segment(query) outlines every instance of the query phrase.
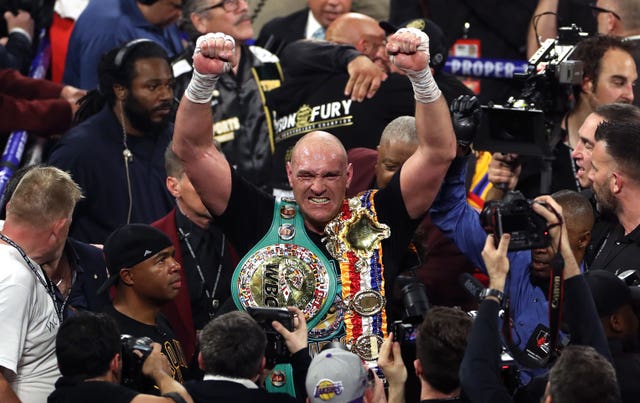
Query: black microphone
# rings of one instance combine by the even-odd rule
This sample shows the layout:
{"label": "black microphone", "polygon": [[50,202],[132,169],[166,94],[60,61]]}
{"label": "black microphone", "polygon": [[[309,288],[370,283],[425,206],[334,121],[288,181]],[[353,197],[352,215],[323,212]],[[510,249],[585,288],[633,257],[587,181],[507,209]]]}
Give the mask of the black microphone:
{"label": "black microphone", "polygon": [[485,288],[483,284],[477,279],[468,273],[462,273],[458,278],[459,284],[471,295],[479,301],[481,301],[480,294]]}

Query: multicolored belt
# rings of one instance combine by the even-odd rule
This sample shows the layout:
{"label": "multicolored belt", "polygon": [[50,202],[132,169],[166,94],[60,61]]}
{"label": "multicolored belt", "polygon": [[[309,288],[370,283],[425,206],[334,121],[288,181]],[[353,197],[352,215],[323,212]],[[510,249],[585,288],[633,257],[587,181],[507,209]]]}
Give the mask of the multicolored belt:
{"label": "multicolored belt", "polygon": [[339,215],[325,227],[327,249],[340,264],[341,279],[347,346],[365,361],[373,361],[377,359],[380,346],[387,334],[384,283],[384,270],[382,262],[382,252],[381,241],[391,236],[389,226],[378,222],[373,200],[376,190],[369,190],[356,197],[344,201]]}

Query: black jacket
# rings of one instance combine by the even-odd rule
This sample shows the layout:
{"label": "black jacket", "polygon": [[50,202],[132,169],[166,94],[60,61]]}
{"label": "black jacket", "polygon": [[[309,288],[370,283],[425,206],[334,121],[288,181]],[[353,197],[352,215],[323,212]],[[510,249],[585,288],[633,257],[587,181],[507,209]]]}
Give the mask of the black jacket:
{"label": "black jacket", "polygon": [[275,18],[265,24],[262,28],[256,41],[256,45],[260,46],[278,55],[286,45],[297,40],[305,38],[305,31],[307,23],[309,8],[304,9],[282,17]]}

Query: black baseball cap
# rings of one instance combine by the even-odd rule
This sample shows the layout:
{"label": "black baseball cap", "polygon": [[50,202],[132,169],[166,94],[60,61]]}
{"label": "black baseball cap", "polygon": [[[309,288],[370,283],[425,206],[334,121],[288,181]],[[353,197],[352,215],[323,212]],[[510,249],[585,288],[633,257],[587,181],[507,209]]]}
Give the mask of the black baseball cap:
{"label": "black baseball cap", "polygon": [[640,288],[637,286],[629,286],[621,279],[614,274],[606,270],[591,270],[584,274],[585,279],[590,288],[599,316],[604,317],[609,316],[616,312],[619,308],[626,304],[632,304],[640,298]]}
{"label": "black baseball cap", "polygon": [[103,251],[107,267],[109,273],[109,277],[101,286],[98,290],[97,295],[103,293],[116,283],[119,278],[120,269],[134,266],[139,263],[154,256],[156,254],[172,245],[172,243],[168,236],[159,230],[149,225],[143,224],[127,224],[117,229],[111,233],[105,242]]}

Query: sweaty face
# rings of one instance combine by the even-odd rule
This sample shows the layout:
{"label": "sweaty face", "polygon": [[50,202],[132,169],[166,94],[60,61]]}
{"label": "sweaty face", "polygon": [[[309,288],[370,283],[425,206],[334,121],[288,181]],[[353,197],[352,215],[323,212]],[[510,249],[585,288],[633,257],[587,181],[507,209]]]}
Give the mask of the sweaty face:
{"label": "sweaty face", "polygon": [[141,132],[146,132],[161,129],[166,127],[170,119],[173,106],[173,93],[174,81],[171,70],[167,61],[157,58],[151,59],[141,59],[135,62],[136,75],[132,82],[127,94],[124,105],[125,113],[132,127]]}
{"label": "sweaty face", "polygon": [[617,200],[614,196],[611,187],[614,162],[612,158],[607,152],[603,141],[597,141],[592,153],[591,169],[588,176],[592,184],[592,188],[596,200],[601,210],[615,213],[617,206]]}
{"label": "sweaty face", "polygon": [[207,10],[207,8],[216,5],[221,4],[223,0],[207,0],[200,9],[191,15],[192,22],[198,31],[203,34],[215,32],[221,32],[231,36],[237,41],[243,42],[252,38],[254,34],[248,12],[248,5],[246,0],[238,0],[237,10],[233,11],[226,11],[223,6]]}
{"label": "sweaty face", "polygon": [[325,28],[340,15],[349,12],[351,8],[351,0],[308,0],[308,5],[317,21]]}
{"label": "sweaty face", "polygon": [[296,148],[287,169],[290,184],[297,202],[304,217],[305,222],[310,229],[318,233],[322,233],[326,224],[338,214],[345,196],[347,186],[351,178],[351,169],[348,165],[344,153],[334,147],[328,146],[315,147],[311,145]]}
{"label": "sweaty face", "polygon": [[580,185],[583,189],[590,188],[592,184],[588,176],[591,169],[591,159],[592,153],[595,143],[595,132],[599,124],[604,121],[604,118],[592,112],[585,120],[579,131],[579,141],[572,153],[572,156],[575,160],[578,168],[576,174],[577,179]]}
{"label": "sweaty face", "polygon": [[390,181],[393,175],[408,158],[414,153],[417,148],[417,144],[411,144],[404,142],[392,140],[392,141],[378,145],[378,155],[375,167],[376,181],[378,188],[384,188]]}
{"label": "sweaty face", "polygon": [[606,51],[600,62],[600,72],[597,78],[597,82],[592,84],[587,91],[592,109],[599,105],[618,102],[623,103],[633,103],[633,86],[638,77],[634,60],[629,53],[620,49],[613,48]]}
{"label": "sweaty face", "polygon": [[133,286],[136,293],[143,298],[158,304],[162,304],[174,299],[182,286],[180,276],[180,266],[174,258],[175,250],[173,246],[166,248],[149,258],[126,270],[130,270],[130,275],[134,283]]}

